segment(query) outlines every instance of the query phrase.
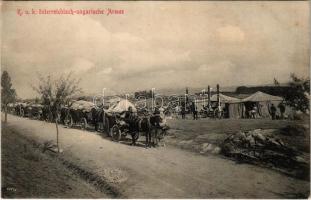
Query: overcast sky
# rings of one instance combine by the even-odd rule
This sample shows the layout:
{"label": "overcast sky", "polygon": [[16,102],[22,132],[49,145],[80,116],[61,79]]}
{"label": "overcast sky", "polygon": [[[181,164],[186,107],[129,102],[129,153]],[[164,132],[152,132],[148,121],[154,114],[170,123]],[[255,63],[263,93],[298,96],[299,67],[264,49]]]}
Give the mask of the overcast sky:
{"label": "overcast sky", "polygon": [[[218,83],[222,86],[239,85],[251,85],[272,83],[274,77],[283,82],[287,81],[291,72],[306,76],[309,75],[309,8],[308,2],[227,2],[136,2],[3,2],[2,47],[2,70],[8,70],[12,78],[14,87],[20,97],[33,97],[35,93],[31,89],[30,84],[36,84],[36,73],[49,74],[56,76],[73,71],[76,77],[81,77],[81,86],[86,93],[100,93],[103,87],[120,92],[134,91],[138,89],[163,88],[204,87]],[[123,9],[126,14],[113,16],[97,15],[80,16],[76,15],[41,15],[17,16],[16,9],[54,9],[58,8],[87,9]]]}

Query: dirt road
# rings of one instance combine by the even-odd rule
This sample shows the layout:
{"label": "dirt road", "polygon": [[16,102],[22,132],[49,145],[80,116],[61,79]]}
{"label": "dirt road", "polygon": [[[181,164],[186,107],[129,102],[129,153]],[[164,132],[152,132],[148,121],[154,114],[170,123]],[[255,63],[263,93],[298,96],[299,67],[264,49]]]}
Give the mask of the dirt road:
{"label": "dirt road", "polygon": [[[61,158],[85,170],[96,174],[106,180],[112,185],[118,189],[122,197],[135,198],[283,198],[304,197],[309,195],[309,182],[288,177],[275,171],[246,164],[236,164],[235,162],[214,156],[202,156],[169,146],[159,148],[147,149],[135,146],[135,147],[113,142],[95,133],[74,129],[68,129],[60,126],[60,143],[63,150]],[[56,137],[55,128],[55,124],[21,118],[9,115],[8,127],[23,134],[27,137],[42,143],[48,140],[55,141]]]}

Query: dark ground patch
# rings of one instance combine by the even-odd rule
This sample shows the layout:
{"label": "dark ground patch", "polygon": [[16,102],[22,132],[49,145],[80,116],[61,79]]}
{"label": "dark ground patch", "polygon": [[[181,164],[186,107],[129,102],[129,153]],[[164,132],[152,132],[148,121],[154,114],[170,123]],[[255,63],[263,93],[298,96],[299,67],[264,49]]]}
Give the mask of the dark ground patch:
{"label": "dark ground patch", "polygon": [[33,143],[28,140],[15,131],[9,130],[3,123],[2,126],[2,174],[2,198],[106,198],[110,196],[98,190],[92,185],[88,183],[79,176],[71,171],[58,159],[45,153]]}

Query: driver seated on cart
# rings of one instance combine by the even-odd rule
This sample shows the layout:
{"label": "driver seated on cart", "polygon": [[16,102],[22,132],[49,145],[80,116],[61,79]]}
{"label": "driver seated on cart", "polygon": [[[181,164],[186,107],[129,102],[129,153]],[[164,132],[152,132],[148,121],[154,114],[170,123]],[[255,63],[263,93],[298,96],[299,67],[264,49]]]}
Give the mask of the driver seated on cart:
{"label": "driver seated on cart", "polygon": [[127,122],[131,120],[134,116],[134,114],[131,106],[129,106],[127,111],[123,111],[120,115],[120,117],[126,121]]}

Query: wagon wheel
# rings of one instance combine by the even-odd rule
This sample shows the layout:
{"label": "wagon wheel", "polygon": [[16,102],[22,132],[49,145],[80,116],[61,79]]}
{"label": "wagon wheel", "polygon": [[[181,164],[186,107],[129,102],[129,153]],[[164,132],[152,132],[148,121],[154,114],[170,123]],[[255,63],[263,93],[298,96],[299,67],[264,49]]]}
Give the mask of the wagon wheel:
{"label": "wagon wheel", "polygon": [[110,133],[111,137],[112,135],[112,140],[115,141],[119,141],[121,138],[121,134],[122,136],[121,131],[117,125],[115,125],[111,128]]}
{"label": "wagon wheel", "polygon": [[81,123],[81,127],[82,129],[86,129],[88,125],[86,118],[82,118]]}

